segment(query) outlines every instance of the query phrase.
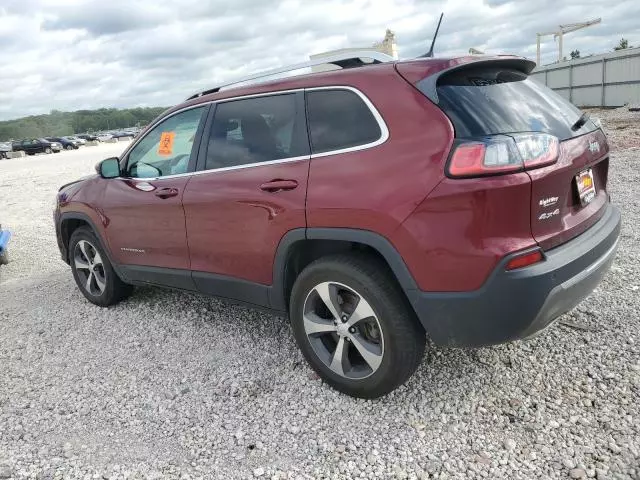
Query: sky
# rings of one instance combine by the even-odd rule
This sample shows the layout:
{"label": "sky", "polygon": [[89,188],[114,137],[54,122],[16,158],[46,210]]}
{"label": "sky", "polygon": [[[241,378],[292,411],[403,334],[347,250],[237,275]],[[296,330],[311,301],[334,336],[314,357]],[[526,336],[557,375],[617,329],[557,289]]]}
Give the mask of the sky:
{"label": "sky", "polygon": [[[122,0],[0,0],[0,120],[49,112],[53,109],[66,111],[106,107],[169,106],[180,102],[195,92],[247,74],[307,60],[310,54],[346,47],[369,47],[383,38],[387,27],[395,32],[400,58],[411,58],[427,52],[440,11],[445,15],[435,49],[436,56],[465,54],[471,46],[487,53],[511,53],[535,59],[536,32],[556,30],[558,25],[602,17],[602,23],[567,35],[564,39],[564,55],[577,48],[583,55],[609,52],[624,35],[633,46],[640,46],[640,0],[625,0],[610,2],[599,0],[446,0]],[[542,46],[542,64],[551,63],[557,57],[557,46],[552,37],[547,37]]]}

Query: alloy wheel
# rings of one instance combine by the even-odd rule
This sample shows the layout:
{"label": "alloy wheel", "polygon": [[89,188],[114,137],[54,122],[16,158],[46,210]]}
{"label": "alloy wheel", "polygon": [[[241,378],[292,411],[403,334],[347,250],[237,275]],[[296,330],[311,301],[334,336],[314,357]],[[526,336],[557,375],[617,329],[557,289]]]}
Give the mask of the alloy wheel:
{"label": "alloy wheel", "polygon": [[373,309],[366,299],[352,288],[337,282],[324,282],[315,286],[306,297],[303,310],[303,326],[309,342],[316,354],[324,364],[336,374],[349,379],[362,379],[368,377],[377,371],[382,362],[384,351],[384,337],[380,323]]}
{"label": "alloy wheel", "polygon": [[99,296],[104,293],[106,286],[106,275],[103,261],[96,247],[86,240],[80,240],[76,245],[74,251],[74,266],[81,284],[86,292],[93,296]]}

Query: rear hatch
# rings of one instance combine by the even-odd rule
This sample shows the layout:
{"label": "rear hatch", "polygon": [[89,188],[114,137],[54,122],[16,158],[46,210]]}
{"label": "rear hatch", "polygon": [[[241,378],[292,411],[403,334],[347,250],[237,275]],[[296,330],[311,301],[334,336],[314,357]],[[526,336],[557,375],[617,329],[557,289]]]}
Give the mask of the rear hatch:
{"label": "rear hatch", "polygon": [[531,179],[531,213],[531,228],[533,237],[543,249],[549,249],[567,241],[583,232],[597,221],[604,212],[607,201],[608,144],[600,128],[577,108],[554,91],[530,78],[528,74],[533,65],[531,61],[510,59],[474,62],[441,72],[435,79],[428,77],[416,85],[444,111],[453,123],[457,144],[481,142],[496,147],[494,152],[514,152],[521,163],[515,165],[508,160],[503,164],[494,158],[490,166],[506,165],[495,169],[493,174],[505,174],[525,170]]}

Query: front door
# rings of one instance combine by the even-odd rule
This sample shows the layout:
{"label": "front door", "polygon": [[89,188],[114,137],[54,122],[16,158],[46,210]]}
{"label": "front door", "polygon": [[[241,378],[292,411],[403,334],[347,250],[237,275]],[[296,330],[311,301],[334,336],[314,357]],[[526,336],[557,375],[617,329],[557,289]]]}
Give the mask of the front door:
{"label": "front door", "polygon": [[309,148],[305,119],[303,94],[300,92],[227,101],[217,103],[213,120],[204,135],[198,163],[200,171],[192,177],[183,196],[193,278],[198,288],[205,293],[232,298],[260,305],[266,304],[267,286],[272,284],[274,258],[279,241],[289,230],[306,227],[305,202],[309,165]]}
{"label": "front door", "polygon": [[115,261],[122,266],[128,279],[188,288],[191,282],[189,271],[190,262],[186,236],[184,211],[181,202],[189,177],[188,173],[193,171],[199,142],[201,119],[205,118],[209,106],[200,106],[173,115],[163,120],[146,134],[121,160],[122,177],[107,181],[102,204],[106,221],[106,236]]}
{"label": "front door", "polygon": [[40,143],[39,141],[35,139],[30,139],[32,140],[26,140],[22,142],[22,146],[24,150],[27,154],[34,154],[39,153],[43,150],[40,149]]}

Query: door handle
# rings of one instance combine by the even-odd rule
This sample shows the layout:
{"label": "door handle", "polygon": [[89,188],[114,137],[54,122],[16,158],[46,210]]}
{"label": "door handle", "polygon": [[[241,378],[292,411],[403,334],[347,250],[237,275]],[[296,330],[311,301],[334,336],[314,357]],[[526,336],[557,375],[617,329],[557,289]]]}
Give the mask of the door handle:
{"label": "door handle", "polygon": [[287,180],[277,179],[269,182],[263,183],[260,187],[261,190],[269,192],[275,192],[287,190],[292,190],[298,187],[298,182],[294,180]]}
{"label": "door handle", "polygon": [[157,190],[156,189],[155,195],[160,198],[165,199],[177,196],[179,192],[178,189],[174,188],[162,188]]}

